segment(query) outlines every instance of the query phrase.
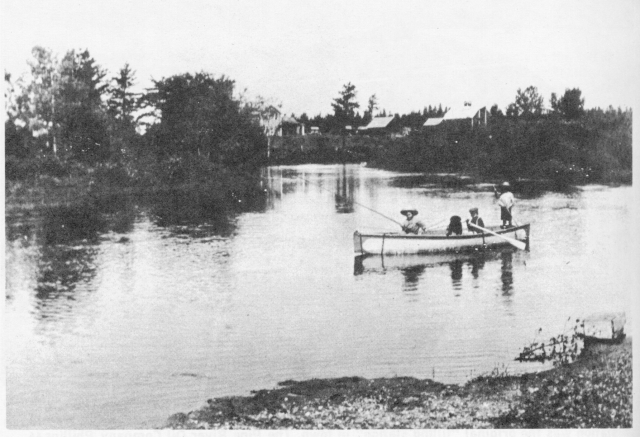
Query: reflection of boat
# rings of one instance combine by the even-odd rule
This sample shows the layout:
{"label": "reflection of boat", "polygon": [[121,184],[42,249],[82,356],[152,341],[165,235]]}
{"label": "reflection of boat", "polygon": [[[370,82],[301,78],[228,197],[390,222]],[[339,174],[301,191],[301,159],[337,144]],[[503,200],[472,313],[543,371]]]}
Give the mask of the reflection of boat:
{"label": "reflection of boat", "polygon": [[410,235],[399,233],[361,233],[357,231],[354,234],[354,250],[356,254],[374,254],[378,255],[415,254],[445,252],[461,252],[510,245],[508,239],[514,239],[526,243],[526,250],[529,246],[529,236],[530,224],[504,229],[498,226],[486,227],[498,236],[486,233],[464,233],[458,236],[453,235],[448,237],[441,231],[432,231],[418,235]]}
{"label": "reflection of boat", "polygon": [[624,313],[603,313],[590,316],[582,320],[582,333],[577,334],[584,340],[585,344],[593,344],[597,343],[614,344],[622,342],[626,336],[624,332],[624,326],[626,322],[626,317]]}
{"label": "reflection of boat", "polygon": [[360,274],[366,272],[374,272],[392,270],[402,270],[417,267],[434,267],[458,262],[462,263],[466,262],[475,263],[483,265],[485,261],[499,258],[501,251],[495,251],[488,250],[484,251],[459,253],[452,252],[427,254],[422,255],[413,254],[402,256],[386,256],[382,255],[372,256],[359,256],[355,257],[354,270],[354,274]]}

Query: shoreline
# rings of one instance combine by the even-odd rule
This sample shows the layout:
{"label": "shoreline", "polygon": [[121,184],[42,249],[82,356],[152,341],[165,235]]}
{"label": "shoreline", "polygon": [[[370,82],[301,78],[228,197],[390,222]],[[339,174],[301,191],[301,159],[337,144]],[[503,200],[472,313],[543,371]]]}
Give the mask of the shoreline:
{"label": "shoreline", "polygon": [[632,426],[632,342],[629,337],[619,345],[598,344],[585,348],[576,362],[544,371],[514,376],[500,374],[477,377],[462,385],[442,383],[408,377],[369,379],[354,377],[282,382],[272,389],[254,391],[248,396],[233,396],[210,399],[202,408],[186,413],[177,413],[169,417],[161,429],[355,429],[506,428],[627,428]]}

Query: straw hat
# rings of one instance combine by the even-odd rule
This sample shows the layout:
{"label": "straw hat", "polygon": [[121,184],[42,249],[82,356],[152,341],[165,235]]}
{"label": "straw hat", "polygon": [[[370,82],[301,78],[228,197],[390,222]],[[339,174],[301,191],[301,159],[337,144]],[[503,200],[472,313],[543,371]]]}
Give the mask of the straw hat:
{"label": "straw hat", "polygon": [[406,213],[410,213],[414,216],[418,214],[418,212],[416,209],[412,208],[408,208],[401,210],[401,214],[406,216],[408,214]]}
{"label": "straw hat", "polygon": [[509,182],[506,181],[502,183],[502,187],[507,188],[511,187],[510,186]]}

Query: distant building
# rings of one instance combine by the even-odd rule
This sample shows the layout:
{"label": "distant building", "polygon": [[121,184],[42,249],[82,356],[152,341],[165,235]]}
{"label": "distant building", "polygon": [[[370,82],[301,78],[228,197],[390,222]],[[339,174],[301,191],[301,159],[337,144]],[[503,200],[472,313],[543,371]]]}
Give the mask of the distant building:
{"label": "distant building", "polygon": [[423,126],[426,127],[430,127],[439,125],[443,120],[443,117],[433,117],[427,119]]}
{"label": "distant building", "polygon": [[273,106],[270,106],[261,111],[253,111],[251,115],[253,120],[262,128],[266,136],[270,137],[282,135],[281,129],[282,115],[280,111]]}
{"label": "distant building", "polygon": [[364,133],[368,135],[386,135],[399,134],[403,131],[399,125],[398,119],[394,114],[393,116],[383,117],[379,117],[373,118],[369,124],[363,129],[359,129]]}
{"label": "distant building", "polygon": [[310,134],[320,134],[320,130],[319,127],[315,126],[311,126],[310,130]]}
{"label": "distant building", "polygon": [[286,116],[282,118],[281,124],[281,136],[305,136],[305,125],[301,122],[296,119],[293,116],[287,117]]}
{"label": "distant building", "polygon": [[475,107],[465,101],[465,105],[461,107],[452,108],[447,111],[443,117],[443,122],[452,121],[457,121],[468,122],[471,127],[487,124],[487,112],[486,107]]}

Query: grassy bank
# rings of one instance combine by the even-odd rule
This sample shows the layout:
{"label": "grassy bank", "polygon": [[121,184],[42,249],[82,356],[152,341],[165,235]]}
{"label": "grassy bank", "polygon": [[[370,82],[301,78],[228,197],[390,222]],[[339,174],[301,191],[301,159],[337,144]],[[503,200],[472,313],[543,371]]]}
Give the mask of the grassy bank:
{"label": "grassy bank", "polygon": [[544,372],[519,376],[493,375],[477,378],[463,385],[448,385],[428,380],[398,377],[369,380],[357,377],[318,380],[281,382],[277,388],[253,392],[251,396],[209,399],[203,408],[187,413],[179,413],[170,417],[164,427],[171,429],[414,429],[437,428],[611,428],[631,426],[632,408],[631,340],[626,340],[622,345],[600,345],[586,349],[576,362]]}

